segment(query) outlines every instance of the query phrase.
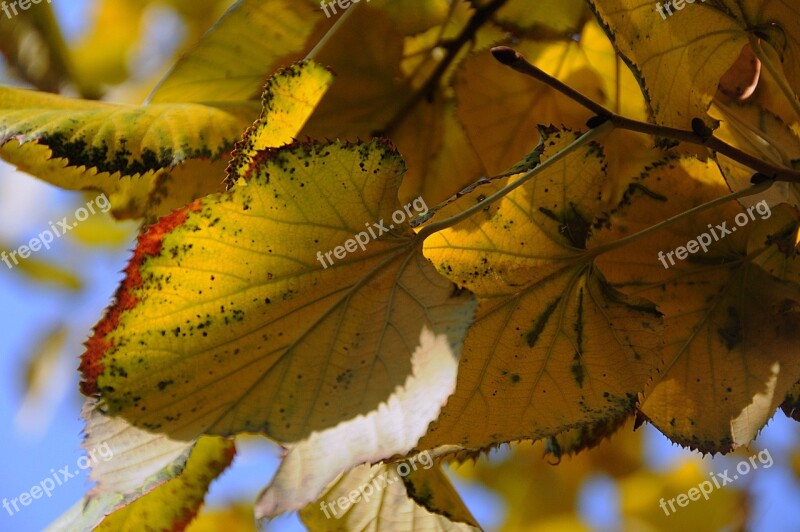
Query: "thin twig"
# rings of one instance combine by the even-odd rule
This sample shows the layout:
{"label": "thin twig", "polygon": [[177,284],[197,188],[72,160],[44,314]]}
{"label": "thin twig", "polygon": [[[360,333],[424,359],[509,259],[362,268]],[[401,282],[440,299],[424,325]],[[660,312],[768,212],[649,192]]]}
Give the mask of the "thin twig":
{"label": "thin twig", "polygon": [[612,129],[613,124],[605,123],[583,134],[557,153],[518,178],[482,201],[447,219],[425,226],[418,232],[417,236],[421,241],[434,233],[453,226],[505,196],[528,181],[541,172],[547,169],[565,157],[575,149],[588,143]]}
{"label": "thin twig", "polygon": [[530,63],[522,56],[511,48],[500,46],[492,49],[493,55],[499,62],[548,85],[594,113],[602,120],[609,120],[618,128],[676,140],[705,147],[743,164],[764,175],[777,181],[800,183],[800,171],[772,164],[732,146],[711,135],[702,135],[692,131],[657,125],[628,118],[617,114],[578,92]]}
{"label": "thin twig", "polygon": [[620,239],[594,248],[588,252],[587,257],[594,257],[624,246],[661,230],[683,219],[732,200],[758,194],[770,188],[775,181],[767,180],[744,189],[722,196],[683,212],[679,213],[643,230]]}
{"label": "thin twig", "polygon": [[340,15],[336,21],[316,44],[310,52],[306,55],[305,60],[311,60],[315,59],[317,54],[322,50],[331,38],[338,32],[341,27],[356,9],[359,6],[355,5],[346,10]]}
{"label": "thin twig", "polygon": [[381,131],[377,132],[375,136],[389,136],[394,130],[412,111],[422,100],[432,94],[437,84],[455,59],[463,46],[472,40],[477,32],[507,0],[493,0],[491,3],[475,11],[475,12],[459,35],[449,43],[446,54],[422,87],[416,90]]}

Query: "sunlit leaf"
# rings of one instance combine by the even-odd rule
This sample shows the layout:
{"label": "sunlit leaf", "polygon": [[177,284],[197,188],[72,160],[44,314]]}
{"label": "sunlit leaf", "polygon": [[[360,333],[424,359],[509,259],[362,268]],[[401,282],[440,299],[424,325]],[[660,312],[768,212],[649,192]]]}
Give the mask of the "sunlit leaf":
{"label": "sunlit leaf", "polygon": [[419,468],[409,473],[404,469],[405,477],[398,474],[396,464],[382,464],[373,466],[365,465],[357,467],[336,480],[315,503],[310,504],[300,511],[300,516],[306,526],[312,531],[376,531],[383,530],[406,531],[469,531],[480,530],[477,523],[463,504],[447,478],[438,465],[434,469]]}
{"label": "sunlit leaf", "polygon": [[316,14],[311,7],[303,2],[284,0],[241,0],[234,5],[193,50],[181,58],[150,96],[148,100],[151,104],[174,102],[231,102],[257,99],[269,73],[282,63],[290,63],[303,48],[311,32]]}
{"label": "sunlit leaf", "polygon": [[[474,450],[509,441],[551,436],[582,423],[592,423],[631,412],[637,396],[660,363],[660,316],[652,304],[637,298],[628,298],[609,286],[584,253],[585,243],[598,213],[596,202],[604,181],[602,148],[594,143],[574,150],[569,156],[472,218],[429,238],[424,250],[441,272],[482,297],[478,313],[465,341],[456,392],[420,444],[420,449],[453,444]],[[576,137],[572,132],[545,131],[540,150],[544,162]],[[501,179],[487,188],[487,195],[507,182]],[[462,200],[474,200],[475,192]]]}
{"label": "sunlit leaf", "polygon": [[237,144],[228,171],[234,175],[244,175],[249,169],[257,152],[269,147],[277,147],[290,143],[302,128],[324,95],[333,80],[333,74],[314,62],[305,62],[280,71],[273,76],[267,84],[262,99],[262,112],[256,121]]}
{"label": "sunlit leaf", "polygon": [[[778,279],[745,258],[748,229],[759,224],[768,211],[743,212],[735,202],[692,216],[649,237],[600,257],[598,264],[615,287],[654,301],[665,316],[665,369],[648,388],[640,411],[672,440],[702,451],[725,452],[751,442],[781,403],[790,387],[800,379],[800,366],[793,352],[800,330],[796,308],[800,300],[798,286]],[[616,240],[727,192],[716,166],[694,160],[682,160],[648,170],[624,202],[617,218],[611,218],[610,233],[598,232],[599,241]],[[707,253],[696,242],[692,254],[676,255],[674,250],[705,233]]]}
{"label": "sunlit leaf", "polygon": [[[397,179],[403,168],[398,154],[377,142],[365,145],[303,144],[262,152],[248,177],[226,194],[212,195],[164,218],[141,237],[116,302],[96,328],[82,362],[84,394],[101,396],[109,413],[122,416],[138,426],[188,440],[202,433],[261,432],[282,442],[299,442],[297,454],[309,458],[336,442],[350,441],[350,453],[333,462],[325,459],[303,485],[308,501],[340,472],[359,463],[407,452],[437,413],[454,384],[456,356],[473,308],[469,295],[456,293],[422,256],[420,246],[406,222],[407,213],[397,201]],[[330,265],[331,251],[358,233],[361,240],[371,236],[365,227],[386,222],[388,232]],[[376,440],[364,440],[357,432],[340,430],[337,425],[350,419],[356,426],[375,424]],[[364,196],[356,202],[350,192],[357,190]],[[189,305],[183,294],[193,292]],[[209,269],[208,256],[216,257]]]}
{"label": "sunlit leaf", "polygon": [[106,417],[98,411],[95,400],[89,399],[84,407],[83,414],[86,424],[83,446],[87,453],[95,453],[102,451],[106,454],[111,454],[112,460],[103,455],[103,460],[94,459],[90,478],[98,483],[91,491],[92,497],[120,496],[126,503],[147,493],[157,486],[175,477],[183,471],[190,452],[194,447],[195,441],[175,441],[161,434],[150,433],[131,425],[123,419]]}
{"label": "sunlit leaf", "polygon": [[216,437],[207,437],[198,441],[180,475],[170,480],[133,502],[125,505],[120,495],[108,495],[81,500],[49,527],[47,531],[86,531],[155,530],[183,530],[194,517],[202,505],[207,491],[212,481],[229,466],[235,454],[235,446],[232,441]]}
{"label": "sunlit leaf", "polygon": [[650,114],[656,123],[689,130],[693,117],[704,118],[721,79],[736,61],[750,36],[757,37],[776,51],[782,63],[787,80],[794,87],[800,86],[800,30],[797,4],[787,0],[723,0],[688,3],[681,2],[679,8],[669,3],[641,3],[634,5],[626,0],[591,0],[592,5],[619,51],[639,78],[647,98]]}

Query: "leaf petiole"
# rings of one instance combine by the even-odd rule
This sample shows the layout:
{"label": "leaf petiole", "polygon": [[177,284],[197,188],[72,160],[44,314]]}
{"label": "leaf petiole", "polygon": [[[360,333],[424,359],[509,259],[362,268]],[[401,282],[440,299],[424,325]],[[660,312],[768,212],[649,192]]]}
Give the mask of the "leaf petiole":
{"label": "leaf petiole", "polygon": [[715,199],[668,218],[654,225],[636,233],[629,235],[618,240],[601,245],[588,251],[585,258],[589,259],[619,248],[641,239],[665,228],[683,219],[732,200],[758,194],[770,188],[775,181],[770,179],[741,190]]}
{"label": "leaf petiole", "polygon": [[482,201],[451,217],[425,226],[418,232],[417,237],[422,240],[439,231],[451,227],[468,218],[477,212],[484,209],[489,205],[502,198],[540,173],[561,160],[574,150],[590,142],[596,138],[610,131],[614,126],[612,122],[608,121],[583,134],[563,149],[534,168],[526,172],[516,180],[508,184]]}

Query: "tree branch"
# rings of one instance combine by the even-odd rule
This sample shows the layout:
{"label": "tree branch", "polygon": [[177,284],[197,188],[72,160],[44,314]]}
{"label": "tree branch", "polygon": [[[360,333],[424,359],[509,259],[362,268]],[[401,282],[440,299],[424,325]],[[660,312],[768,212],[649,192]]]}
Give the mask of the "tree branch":
{"label": "tree branch", "polygon": [[463,46],[473,39],[476,33],[507,0],[495,0],[475,12],[459,35],[453,40],[448,41],[447,53],[435,69],[423,86],[413,93],[400,109],[381,131],[376,132],[373,136],[389,136],[405,117],[426,97],[432,94],[439,81],[455,59]]}
{"label": "tree branch", "polygon": [[730,158],[749,167],[755,171],[777,181],[800,183],[800,171],[774,165],[726,143],[711,134],[707,135],[700,131],[691,131],[657,125],[628,118],[617,114],[578,92],[530,63],[521,55],[509,47],[501,46],[492,49],[492,54],[499,62],[548,85],[594,113],[600,118],[589,120],[590,128],[608,120],[619,128],[680,141],[705,147]]}

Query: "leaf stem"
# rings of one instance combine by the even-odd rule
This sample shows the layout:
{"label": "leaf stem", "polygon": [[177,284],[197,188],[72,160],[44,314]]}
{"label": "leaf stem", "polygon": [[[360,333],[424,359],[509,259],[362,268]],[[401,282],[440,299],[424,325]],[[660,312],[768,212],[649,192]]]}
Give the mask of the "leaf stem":
{"label": "leaf stem", "polygon": [[729,201],[761,193],[771,187],[774,182],[773,180],[766,180],[766,181],[756,184],[744,189],[717,198],[668,218],[657,224],[649,227],[631,235],[629,235],[618,240],[601,245],[588,251],[586,258],[593,258],[609,251],[622,247],[663,229],[683,219]]}
{"label": "leaf stem", "polygon": [[705,147],[726,156],[775,180],[780,181],[800,183],[800,171],[772,164],[732,146],[713,136],[704,136],[692,131],[657,125],[621,116],[606,108],[528,62],[525,58],[511,48],[502,46],[491,49],[494,57],[500,62],[519,72],[530,76],[548,85],[594,113],[599,117],[613,123],[615,127],[641,133],[668,138]]}
{"label": "leaf stem", "polygon": [[521,186],[538,174],[558,162],[574,150],[590,142],[613,128],[613,124],[609,121],[594,128],[583,134],[559,152],[525,173],[515,181],[508,184],[482,201],[449,218],[425,226],[418,232],[417,236],[421,241],[434,233],[453,226],[469,217],[494,202],[502,198],[512,191]]}
{"label": "leaf stem", "polygon": [[313,60],[319,52],[338,31],[348,18],[358,7],[358,5],[351,5],[349,9],[347,9],[340,15],[336,21],[317,43],[307,55],[304,60]]}

